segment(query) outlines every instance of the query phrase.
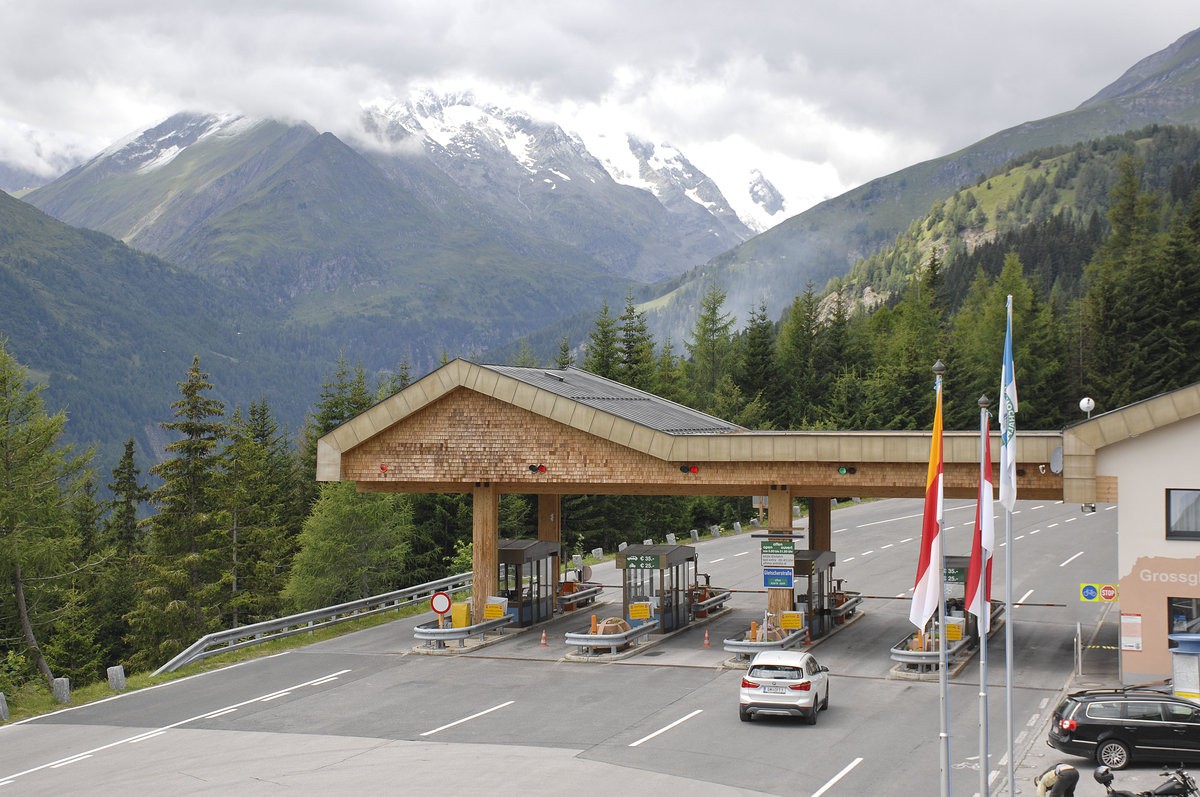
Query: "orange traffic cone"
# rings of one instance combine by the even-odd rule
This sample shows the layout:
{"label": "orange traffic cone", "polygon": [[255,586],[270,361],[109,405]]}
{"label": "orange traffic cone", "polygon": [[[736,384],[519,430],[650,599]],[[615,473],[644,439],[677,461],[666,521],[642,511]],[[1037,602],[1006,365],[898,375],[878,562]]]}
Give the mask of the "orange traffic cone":
{"label": "orange traffic cone", "polygon": [[704,638],[703,647],[711,647],[709,636],[709,631],[707,628],[705,631]]}
{"label": "orange traffic cone", "polygon": [[540,646],[547,646],[547,641],[546,632],[544,628],[541,635]]}

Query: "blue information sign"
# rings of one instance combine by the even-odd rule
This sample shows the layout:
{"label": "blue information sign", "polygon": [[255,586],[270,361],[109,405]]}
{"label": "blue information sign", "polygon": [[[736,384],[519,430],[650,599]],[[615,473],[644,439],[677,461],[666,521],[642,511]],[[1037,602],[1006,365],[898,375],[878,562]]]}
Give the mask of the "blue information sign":
{"label": "blue information sign", "polygon": [[793,569],[788,567],[763,567],[764,587],[771,588],[793,588]]}

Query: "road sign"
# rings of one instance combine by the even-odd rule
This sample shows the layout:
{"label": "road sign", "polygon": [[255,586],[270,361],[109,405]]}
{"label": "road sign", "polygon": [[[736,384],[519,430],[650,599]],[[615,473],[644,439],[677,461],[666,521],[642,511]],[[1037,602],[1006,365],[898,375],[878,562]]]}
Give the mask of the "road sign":
{"label": "road sign", "polygon": [[795,560],[794,540],[761,540],[761,567],[792,567]]}
{"label": "road sign", "polygon": [[625,569],[636,570],[656,570],[661,569],[660,564],[660,558],[658,554],[627,554],[625,557]]}
{"label": "road sign", "polygon": [[450,611],[452,603],[450,595],[444,592],[436,592],[431,596],[430,603],[431,609],[440,615]]}
{"label": "road sign", "polygon": [[1118,596],[1118,590],[1116,586],[1111,584],[1080,584],[1080,600],[1087,602],[1101,601],[1104,602],[1113,602],[1117,600]]}
{"label": "road sign", "polygon": [[789,567],[763,567],[764,587],[771,588],[793,588],[793,569]]}

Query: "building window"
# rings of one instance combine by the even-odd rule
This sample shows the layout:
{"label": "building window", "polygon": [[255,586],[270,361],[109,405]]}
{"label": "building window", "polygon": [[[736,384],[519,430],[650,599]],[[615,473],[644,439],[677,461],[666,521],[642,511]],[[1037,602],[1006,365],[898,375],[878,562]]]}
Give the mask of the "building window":
{"label": "building window", "polygon": [[1168,489],[1166,493],[1166,538],[1171,539],[1187,539],[1200,540],[1200,490]]}
{"label": "building window", "polygon": [[[1168,602],[1168,629],[1170,634],[1183,633],[1200,633],[1200,598],[1189,598],[1169,597]],[[1174,648],[1178,643],[1173,640],[1169,640],[1169,647]]]}

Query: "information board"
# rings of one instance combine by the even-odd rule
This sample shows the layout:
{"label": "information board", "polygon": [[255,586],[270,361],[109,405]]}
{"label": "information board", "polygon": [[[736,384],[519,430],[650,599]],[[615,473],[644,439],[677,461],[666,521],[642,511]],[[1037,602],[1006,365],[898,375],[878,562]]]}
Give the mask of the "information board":
{"label": "information board", "polygon": [[660,569],[660,556],[657,554],[626,554],[625,559],[625,569],[638,570],[656,570]]}
{"label": "information board", "polygon": [[794,540],[761,540],[761,566],[765,568],[770,567],[793,567],[795,557]]}
{"label": "information board", "polygon": [[789,567],[763,567],[764,587],[771,588],[793,588],[793,569]]}
{"label": "information board", "polygon": [[648,602],[639,602],[635,603],[631,603],[629,607],[629,613],[630,619],[643,620],[648,620],[651,616],[651,604]]}

